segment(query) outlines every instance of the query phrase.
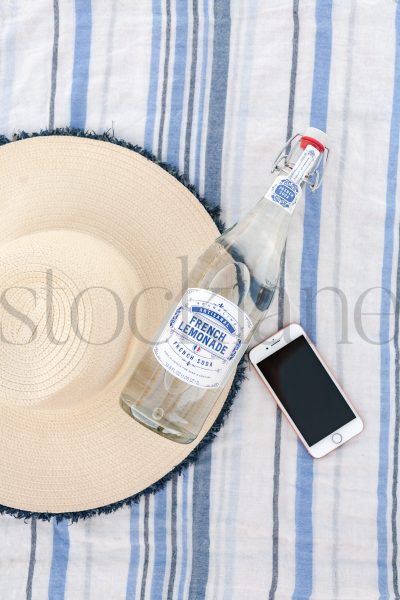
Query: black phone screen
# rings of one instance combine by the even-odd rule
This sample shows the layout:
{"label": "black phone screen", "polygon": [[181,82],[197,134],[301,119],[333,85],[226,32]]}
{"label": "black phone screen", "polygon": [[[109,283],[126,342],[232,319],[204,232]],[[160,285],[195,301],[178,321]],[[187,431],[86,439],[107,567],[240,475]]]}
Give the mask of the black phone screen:
{"label": "black phone screen", "polygon": [[331,378],[304,336],[300,336],[258,363],[258,367],[303,436],[308,445],[312,446],[347,423],[356,418],[356,416]]}

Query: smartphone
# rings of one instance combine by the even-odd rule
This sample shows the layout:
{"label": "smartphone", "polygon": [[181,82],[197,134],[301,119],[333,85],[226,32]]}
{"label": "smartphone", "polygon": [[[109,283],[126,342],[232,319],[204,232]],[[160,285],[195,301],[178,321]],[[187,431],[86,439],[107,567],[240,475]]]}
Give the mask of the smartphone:
{"label": "smartphone", "polygon": [[250,361],[308,451],[315,458],[321,458],[343,444],[362,431],[364,423],[328,369],[326,365],[300,325],[290,324],[251,350]]}

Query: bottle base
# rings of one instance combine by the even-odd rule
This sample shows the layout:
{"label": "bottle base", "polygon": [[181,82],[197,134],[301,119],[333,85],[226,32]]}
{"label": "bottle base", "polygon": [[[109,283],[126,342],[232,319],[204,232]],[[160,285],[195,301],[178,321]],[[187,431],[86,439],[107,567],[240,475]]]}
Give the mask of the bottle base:
{"label": "bottle base", "polygon": [[134,420],[154,432],[172,441],[182,444],[188,444],[194,441],[197,437],[190,432],[182,429],[177,429],[175,425],[164,418],[155,418],[152,413],[144,408],[135,406],[130,399],[124,398],[124,394],[120,398],[120,404],[124,411],[131,416]]}

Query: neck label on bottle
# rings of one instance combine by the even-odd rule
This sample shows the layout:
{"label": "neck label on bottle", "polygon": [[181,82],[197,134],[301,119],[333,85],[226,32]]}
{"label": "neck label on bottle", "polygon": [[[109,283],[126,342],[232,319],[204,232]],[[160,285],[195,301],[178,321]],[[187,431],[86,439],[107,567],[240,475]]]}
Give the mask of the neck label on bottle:
{"label": "neck label on bottle", "polygon": [[320,155],[320,151],[311,145],[307,145],[303,152],[294,166],[292,171],[290,174],[290,179],[300,184],[310,173],[314,168],[317,161]]}
{"label": "neck label on bottle", "polygon": [[218,388],[224,383],[230,372],[247,345],[246,340],[252,328],[252,323],[248,316],[235,304],[220,295],[209,290],[197,288],[189,288],[172,314],[153,350],[158,361],[169,373],[188,384],[202,388]]}
{"label": "neck label on bottle", "polygon": [[291,214],[302,194],[301,184],[314,168],[320,156],[320,152],[312,145],[308,145],[300,156],[289,175],[286,174],[278,176],[271,187],[266,194],[266,198],[277,204],[287,211]]}
{"label": "neck label on bottle", "polygon": [[266,194],[266,198],[277,204],[290,213],[292,213],[302,193],[300,185],[293,181],[286,175],[277,177],[277,178],[272,186]]}

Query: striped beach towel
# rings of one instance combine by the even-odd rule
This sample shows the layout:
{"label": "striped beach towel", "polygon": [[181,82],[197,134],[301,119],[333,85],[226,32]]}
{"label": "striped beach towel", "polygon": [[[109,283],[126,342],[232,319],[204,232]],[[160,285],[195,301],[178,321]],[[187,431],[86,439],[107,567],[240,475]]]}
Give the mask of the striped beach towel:
{"label": "striped beach towel", "polygon": [[390,600],[400,598],[399,566],[399,477],[400,369],[398,289],[400,285],[399,232],[400,6],[395,0],[49,0],[2,0],[0,7],[0,132],[8,136],[17,130],[35,131],[69,125],[96,131],[113,130],[117,137],[142,145],[183,172],[212,203],[221,205],[224,221],[230,226],[260,198],[270,183],[269,169],[278,150],[286,138],[310,125],[329,131],[331,156],[323,187],[314,195],[308,194],[293,218],[287,249],[282,290],[258,333],[259,339],[291,320],[301,322],[365,420],[365,431],[348,445],[318,462],[310,459],[254,374],[250,373],[217,440],[203,451],[198,461],[156,494],[129,508],[73,524],[64,522],[21,521],[2,514],[0,518],[0,598],[44,600],[179,599],[202,600]]}

